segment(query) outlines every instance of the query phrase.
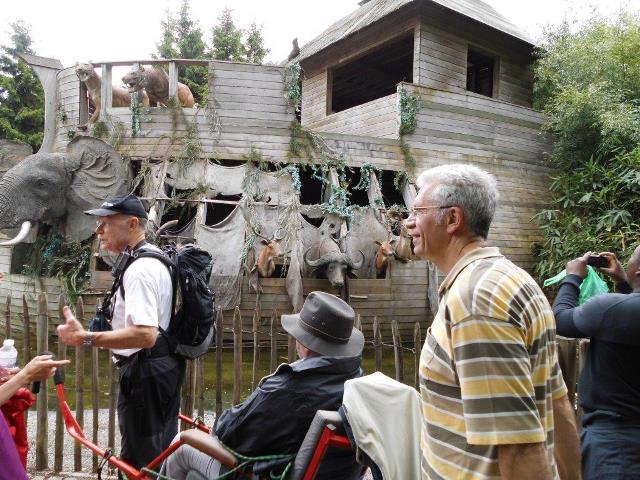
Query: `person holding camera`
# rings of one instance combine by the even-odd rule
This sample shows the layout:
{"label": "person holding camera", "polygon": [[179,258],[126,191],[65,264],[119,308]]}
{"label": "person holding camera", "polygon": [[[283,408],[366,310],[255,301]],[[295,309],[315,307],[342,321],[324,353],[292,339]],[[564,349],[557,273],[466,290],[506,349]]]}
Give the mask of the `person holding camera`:
{"label": "person holding camera", "polygon": [[111,349],[114,361],[119,369],[120,388],[117,406],[119,427],[122,439],[120,458],[137,468],[143,467],[168,446],[177,432],[177,417],[179,409],[180,391],[184,373],[184,358],[173,353],[165,333],[168,328],[171,317],[173,286],[168,268],[159,259],[146,257],[132,262],[133,256],[138,249],[161,250],[145,241],[147,214],[140,200],[133,194],[106,200],[99,208],[84,212],[97,217],[96,232],[103,250],[120,255],[114,266],[115,279],[111,299],[111,308],[101,308],[102,315],[110,317],[110,325],[104,318],[95,324],[102,324],[100,331],[86,331],[67,306],[64,310],[65,323],[58,327],[59,338],[66,344],[93,346]]}
{"label": "person holding camera", "polygon": [[[590,343],[587,358],[578,383],[579,402],[584,411],[581,439],[582,447],[582,471],[584,480],[606,478],[610,480],[640,478],[640,357],[640,245],[629,258],[626,271],[612,252],[603,252],[595,256],[590,252],[567,263],[566,268],[567,275],[561,284],[553,307],[559,335],[574,338],[590,338]],[[587,265],[592,265],[615,281],[617,293],[598,294],[582,305],[577,306],[580,286],[587,273]]]}

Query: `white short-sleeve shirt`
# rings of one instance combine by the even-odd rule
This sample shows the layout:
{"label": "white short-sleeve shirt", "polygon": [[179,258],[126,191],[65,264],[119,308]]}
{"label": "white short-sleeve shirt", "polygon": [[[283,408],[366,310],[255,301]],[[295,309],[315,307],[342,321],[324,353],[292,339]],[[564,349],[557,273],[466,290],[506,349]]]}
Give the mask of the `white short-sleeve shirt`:
{"label": "white short-sleeve shirt", "polygon": [[[112,328],[116,330],[133,326],[144,326],[161,327],[165,330],[168,328],[171,316],[172,292],[172,281],[167,267],[160,260],[152,258],[141,258],[132,262],[125,272],[123,278],[123,286],[125,293],[124,300],[119,287],[116,292],[112,322]],[[111,349],[114,354],[129,356],[141,349],[138,348],[130,349]],[[157,247],[148,244],[143,248],[160,252]]]}

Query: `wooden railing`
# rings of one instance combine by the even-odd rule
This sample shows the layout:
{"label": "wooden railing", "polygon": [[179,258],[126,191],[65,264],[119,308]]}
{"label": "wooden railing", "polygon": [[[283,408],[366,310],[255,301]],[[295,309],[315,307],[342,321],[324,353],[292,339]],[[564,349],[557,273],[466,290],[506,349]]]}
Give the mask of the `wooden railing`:
{"label": "wooden railing", "polygon": [[[218,414],[227,406],[239,403],[244,395],[255,388],[261,377],[260,358],[264,351],[268,351],[268,372],[274,371],[279,362],[279,354],[286,350],[286,360],[290,362],[295,359],[295,342],[279,328],[279,312],[272,312],[268,322],[261,322],[261,313],[255,310],[251,330],[243,330],[240,309],[230,311],[217,310],[216,319],[217,334],[215,344],[206,355],[194,361],[188,361],[182,390],[181,411],[187,415],[203,417],[208,406]],[[37,353],[51,349],[59,359],[74,358],[72,375],[67,375],[67,395],[79,424],[84,428],[86,415],[91,415],[92,432],[84,432],[96,444],[106,430],[108,447],[117,451],[116,438],[116,402],[118,386],[117,371],[105,350],[94,348],[87,351],[85,346],[68,347],[51,335],[54,325],[50,325],[47,295],[41,292],[38,297],[38,313],[34,316],[29,310],[26,296],[22,297],[23,315],[11,314],[13,299],[8,295],[5,306],[5,336],[21,338],[15,345],[22,354],[19,361],[23,366]],[[374,316],[372,324],[367,326],[373,338],[366,339],[364,363],[370,364],[369,370],[381,371],[385,367],[397,380],[418,387],[418,365],[422,339],[421,326],[416,321],[413,338],[403,343],[397,321],[385,326]],[[33,413],[27,416],[27,422],[36,422],[35,458],[28,468],[38,471],[52,469],[56,472],[63,471],[64,443],[73,441],[65,435],[63,421],[55,399],[49,399],[53,386],[51,381],[43,383],[37,399],[35,418]],[[76,443],[73,450],[73,471],[86,471],[89,465],[83,462],[80,445]],[[223,399],[223,375],[224,371],[233,371],[231,399]],[[48,430],[48,411],[56,409],[55,429],[52,436]],[[107,400],[108,422],[99,423],[100,404]],[[75,307],[76,318],[86,318],[81,296]],[[215,379],[210,386],[205,380],[205,371],[212,363]],[[34,352],[31,342],[33,322],[36,326],[37,347]],[[392,343],[383,342],[382,330],[391,329]],[[212,386],[216,395],[206,406],[205,393]],[[393,350],[393,361],[383,364],[384,352]],[[233,359],[228,361],[223,358],[223,350],[233,350]],[[66,300],[61,296],[58,303],[59,319]],[[91,471],[97,470],[99,458],[92,456]],[[244,363],[242,354],[251,349],[251,360]],[[243,365],[250,365],[250,376],[243,372]],[[53,448],[53,467],[49,463],[49,453]],[[356,327],[362,328],[360,316],[356,320]],[[411,378],[406,378],[405,369],[412,371]]]}
{"label": "wooden railing", "polygon": [[133,69],[138,69],[140,65],[168,65],[169,69],[168,75],[169,77],[169,97],[175,97],[177,93],[178,73],[178,65],[191,65],[208,66],[210,61],[204,60],[180,59],[155,59],[151,60],[124,61],[108,62],[95,62],[94,65],[100,65],[101,69],[102,82],[101,87],[101,111],[105,112],[112,107],[112,66],[126,66],[133,65]]}

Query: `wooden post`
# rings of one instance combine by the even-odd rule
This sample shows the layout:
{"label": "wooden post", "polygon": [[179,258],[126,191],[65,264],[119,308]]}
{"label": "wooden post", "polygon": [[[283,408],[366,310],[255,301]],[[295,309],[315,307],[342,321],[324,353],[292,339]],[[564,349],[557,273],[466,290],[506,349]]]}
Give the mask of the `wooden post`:
{"label": "wooden post", "polygon": [[101,88],[101,115],[106,114],[108,109],[112,108],[112,66],[109,64],[101,64],[101,75],[102,79]]}
{"label": "wooden post", "polygon": [[111,359],[109,359],[110,371],[109,399],[108,426],[108,447],[115,450],[115,423],[116,405],[119,388],[119,373],[117,368]]}
{"label": "wooden post", "polygon": [[23,304],[23,314],[24,350],[23,365],[25,365],[30,361],[32,357],[31,350],[31,338],[30,317],[28,303],[26,298],[26,294],[23,294],[22,300]]}
{"label": "wooden post", "polygon": [[[65,433],[61,409],[57,408],[56,411],[55,436],[54,453],[54,472],[60,472],[63,467],[64,434]],[[66,345],[63,341],[58,341],[58,348],[57,355],[58,359],[62,360],[66,359]],[[62,312],[66,302],[65,296],[61,294],[59,297],[58,306],[58,311],[60,322],[64,318]],[[25,301],[25,308],[26,306],[26,299]]]}
{"label": "wooden post", "polygon": [[223,358],[222,354],[223,342],[223,330],[224,320],[222,310],[218,308],[216,319],[216,369],[215,367],[216,375],[216,385],[215,404],[216,416],[220,415],[222,411],[222,364]]}
{"label": "wooden post", "polygon": [[361,320],[361,315],[358,313],[356,316],[354,324],[354,328],[355,328],[362,331]]}
{"label": "wooden post", "polygon": [[420,360],[422,344],[421,337],[421,329],[420,325],[417,320],[414,327],[414,352],[415,350],[414,359],[414,385],[417,390],[420,391],[420,375],[419,377]]}
{"label": "wooden post", "polygon": [[[195,380],[196,374],[194,360],[186,360],[185,377],[182,388],[182,399],[181,412],[190,417],[193,417],[193,412],[195,400]],[[182,426],[183,429],[188,426],[184,423]]]}
{"label": "wooden post", "polygon": [[[84,392],[84,362],[85,346],[75,346],[75,384],[76,404],[75,413],[76,419],[82,430],[84,427],[84,400],[83,396]],[[74,471],[82,471],[82,445],[78,442],[74,442]],[[84,307],[82,297],[78,297],[76,308],[76,318],[80,320],[84,319]]]}
{"label": "wooden post", "polygon": [[78,120],[78,124],[83,125],[87,123],[89,118],[88,109],[88,96],[87,98],[88,91],[85,82],[79,82],[79,95],[80,103],[79,101]]}
{"label": "wooden post", "polygon": [[236,307],[234,312],[233,323],[233,334],[234,356],[234,377],[233,400],[233,405],[240,403],[242,390],[242,316],[239,307]]}
{"label": "wooden post", "polygon": [[204,411],[205,389],[204,366],[204,355],[196,360],[197,369],[197,383],[198,387],[197,402],[197,410],[199,418],[204,418]]}
{"label": "wooden post", "polygon": [[5,334],[7,339],[11,338],[11,295],[10,292],[7,296],[6,305],[5,317],[6,321]]}
{"label": "wooden post", "polygon": [[[47,387],[47,380],[41,382],[40,392],[37,396],[37,409],[36,447],[36,470],[44,470],[48,468],[48,410]],[[48,322],[49,318],[48,311],[48,302],[46,293],[39,293],[38,302],[37,343],[37,348],[38,352],[48,351]]]}
{"label": "wooden post", "polygon": [[[91,394],[92,402],[92,439],[95,444],[99,444],[98,437],[99,423],[99,352],[98,348],[91,348],[92,372],[92,396]],[[98,458],[96,455],[92,455],[92,471],[96,473],[98,466]]]}
{"label": "wooden post", "polygon": [[404,374],[403,355],[401,339],[399,328],[397,320],[392,320],[392,332],[394,353],[395,373],[395,379],[403,384],[404,381]]}
{"label": "wooden post", "polygon": [[373,325],[374,344],[375,360],[375,371],[381,371],[382,365],[382,342],[381,327],[378,320],[377,316],[374,316]]}
{"label": "wooden post", "polygon": [[259,381],[258,376],[259,356],[260,352],[259,339],[259,332],[260,310],[258,309],[254,312],[252,329],[253,337],[253,354],[252,377],[252,389],[255,389],[258,381]]}
{"label": "wooden post", "polygon": [[277,313],[274,308],[270,322],[270,373],[276,370],[278,364],[277,341],[277,330],[276,332]]}
{"label": "wooden post", "polygon": [[172,60],[169,64],[169,81],[168,94],[170,98],[175,98],[177,95],[178,71],[177,65]]}

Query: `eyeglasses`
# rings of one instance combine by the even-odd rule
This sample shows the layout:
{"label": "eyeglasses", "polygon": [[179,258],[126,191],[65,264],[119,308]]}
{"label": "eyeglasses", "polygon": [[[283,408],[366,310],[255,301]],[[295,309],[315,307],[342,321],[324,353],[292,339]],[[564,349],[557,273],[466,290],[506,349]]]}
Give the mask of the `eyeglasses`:
{"label": "eyeglasses", "polygon": [[454,206],[455,205],[445,205],[443,206],[416,206],[409,208],[409,216],[412,216],[417,217],[420,213],[425,213],[430,210],[434,210],[450,208]]}

